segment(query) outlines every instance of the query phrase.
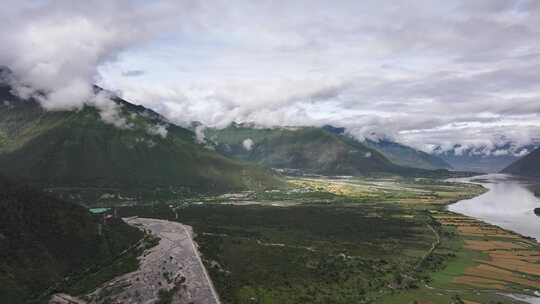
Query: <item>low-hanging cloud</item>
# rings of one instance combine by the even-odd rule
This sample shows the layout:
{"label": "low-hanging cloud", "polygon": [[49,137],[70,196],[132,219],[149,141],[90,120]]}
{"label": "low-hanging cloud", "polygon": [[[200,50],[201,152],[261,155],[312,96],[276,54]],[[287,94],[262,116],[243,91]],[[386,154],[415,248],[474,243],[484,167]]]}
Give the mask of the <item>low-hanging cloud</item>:
{"label": "low-hanging cloud", "polygon": [[[103,68],[104,82],[112,87],[121,89],[124,96],[157,110],[173,121],[182,124],[197,120],[209,126],[222,127],[233,121],[258,123],[265,126],[333,124],[346,127],[348,132],[358,138],[388,138],[400,141],[427,151],[453,149],[455,145],[471,147],[485,153],[503,153],[499,147],[506,144],[525,145],[538,142],[540,134],[540,7],[535,1],[464,1],[443,3],[436,1],[407,2],[385,1],[345,1],[335,4],[322,1],[309,1],[310,11],[305,11],[306,1],[293,1],[277,4],[264,1],[256,5],[240,1],[230,5],[218,1],[196,13],[192,18],[208,27],[191,26],[178,40],[180,47],[174,43],[148,50],[145,55],[133,54],[124,57],[120,66],[135,62],[144,62],[142,69],[155,68],[139,78],[144,80],[143,84],[119,76],[115,64]],[[167,56],[166,65],[159,59],[153,55]]]}
{"label": "low-hanging cloud", "polygon": [[128,77],[135,77],[143,75],[146,72],[142,70],[130,70],[122,73],[123,76]]}
{"label": "low-hanging cloud", "polygon": [[[9,1],[3,4],[4,9],[0,13],[2,20],[2,30],[0,30],[0,65],[5,65],[15,74],[10,80],[14,92],[24,98],[32,97],[40,102],[41,106],[47,110],[77,110],[86,105],[94,106],[100,110],[101,119],[122,129],[130,127],[125,118],[120,117],[118,105],[111,101],[108,95],[101,91],[97,93],[93,86],[99,79],[98,67],[104,63],[114,61],[120,52],[131,47],[149,41],[156,36],[170,18],[181,6],[166,2],[150,7],[141,2],[123,0],[105,1],[91,0],[75,4],[71,1],[63,0],[54,1]],[[159,134],[165,134],[161,128],[157,128]]]}
{"label": "low-hanging cloud", "polygon": [[[96,82],[111,90],[120,92],[127,99],[151,108],[178,124],[189,126],[193,120],[214,127],[224,127],[233,121],[252,122],[265,126],[330,124],[346,127],[348,133],[358,138],[391,138],[428,151],[453,149],[457,144],[484,153],[523,153],[500,148],[510,141],[513,146],[529,145],[540,140],[540,6],[535,0],[485,1],[361,1],[342,1],[335,3],[313,0],[277,1],[127,1],[86,1],[75,6],[68,0],[22,3],[18,1],[8,2],[1,14],[4,23],[0,35],[0,63],[13,69],[21,81],[18,90],[21,95],[44,93],[41,102],[46,109],[75,109],[92,102],[92,84]],[[104,120],[115,116],[104,110]]]}
{"label": "low-hanging cloud", "polygon": [[242,143],[243,147],[246,151],[251,151],[253,147],[254,143],[252,139],[251,138],[248,138],[244,139]]}

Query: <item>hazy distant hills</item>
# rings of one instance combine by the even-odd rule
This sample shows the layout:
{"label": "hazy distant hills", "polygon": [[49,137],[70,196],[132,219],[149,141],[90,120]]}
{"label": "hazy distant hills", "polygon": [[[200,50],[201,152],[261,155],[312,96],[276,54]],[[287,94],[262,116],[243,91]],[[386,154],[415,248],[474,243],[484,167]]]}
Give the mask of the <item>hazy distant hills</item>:
{"label": "hazy distant hills", "polygon": [[167,122],[158,114],[140,106],[136,106],[114,96],[113,101],[118,104],[124,126],[119,127],[103,122],[96,107],[86,106],[78,111],[44,111],[35,100],[22,100],[11,93],[9,86],[0,84],[0,173],[35,185],[51,187],[102,187],[128,189],[150,189],[159,187],[184,193],[219,192],[271,187],[280,184],[279,180],[268,170],[240,163],[229,159],[196,143],[193,132]]}
{"label": "hazy distant hills", "polygon": [[426,169],[432,170],[439,169],[452,169],[452,166],[442,159],[437,156],[433,155],[427,153],[399,143],[387,140],[383,140],[375,141],[366,139],[363,144],[380,152],[384,155],[391,161],[396,164],[403,166]]}
{"label": "hazy distant hills", "polygon": [[[208,141],[214,144],[217,151],[225,155],[275,168],[297,169],[313,173],[331,175],[363,175],[375,173],[385,173],[405,175],[428,174],[427,170],[409,168],[420,163],[420,168],[447,168],[448,164],[408,147],[398,144],[382,143],[378,145],[371,143],[372,147],[344,134],[342,129],[329,126],[322,127],[261,128],[246,124],[233,124],[223,129],[206,129],[205,133]],[[384,154],[388,153],[393,158],[399,160],[399,165],[393,162]]]}
{"label": "hazy distant hills", "polygon": [[268,167],[279,168],[298,169],[309,172],[323,174],[355,175],[373,172],[382,172],[395,171],[397,167],[375,150],[369,148],[356,141],[330,132],[320,128],[312,127],[284,128],[255,128],[244,125],[233,124],[228,127],[220,130],[214,129],[206,129],[206,137],[216,144],[216,150],[228,156],[257,163]]}
{"label": "hazy distant hills", "polygon": [[527,155],[521,158],[508,166],[501,171],[503,173],[507,173],[517,175],[527,176],[534,177],[540,177],[540,148],[536,149]]}
{"label": "hazy distant hills", "polygon": [[[368,147],[381,153],[393,163],[401,166],[408,167],[432,170],[441,169],[451,169],[452,166],[440,158],[438,157],[402,144],[386,139],[375,140],[365,139],[362,143]],[[322,128],[335,134],[342,135],[345,133],[345,129],[327,125]]]}
{"label": "hazy distant hills", "polygon": [[492,149],[491,153],[486,153],[485,149],[480,149],[464,148],[457,144],[452,150],[442,151],[440,149],[436,149],[433,153],[451,165],[455,170],[491,173],[499,172],[521,157],[515,155],[525,151],[530,151],[536,148],[532,145],[525,146],[520,148],[512,149],[510,144],[505,144]]}
{"label": "hazy distant hills", "polygon": [[74,274],[94,265],[108,261],[139,239],[143,235],[139,230],[119,221],[103,229],[103,234],[99,236],[96,222],[85,208],[53,198],[41,192],[13,183],[0,177],[0,298],[3,303],[24,303],[35,298],[68,274]]}

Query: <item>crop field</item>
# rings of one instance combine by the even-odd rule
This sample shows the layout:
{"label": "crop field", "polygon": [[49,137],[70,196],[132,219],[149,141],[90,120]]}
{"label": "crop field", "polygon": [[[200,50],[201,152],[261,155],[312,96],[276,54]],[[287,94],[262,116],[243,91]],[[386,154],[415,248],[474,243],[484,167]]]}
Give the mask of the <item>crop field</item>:
{"label": "crop field", "polygon": [[540,290],[540,277],[538,272],[540,263],[540,246],[536,242],[500,228],[460,215],[444,211],[432,211],[432,215],[441,225],[442,235],[441,244],[434,252],[432,257],[433,265],[424,269],[429,276],[421,288],[403,293],[399,295],[385,298],[383,303],[404,303],[401,301],[418,301],[422,303],[449,303],[457,296],[472,303],[513,303],[510,298],[501,295],[504,294],[525,294],[534,295],[534,290]]}

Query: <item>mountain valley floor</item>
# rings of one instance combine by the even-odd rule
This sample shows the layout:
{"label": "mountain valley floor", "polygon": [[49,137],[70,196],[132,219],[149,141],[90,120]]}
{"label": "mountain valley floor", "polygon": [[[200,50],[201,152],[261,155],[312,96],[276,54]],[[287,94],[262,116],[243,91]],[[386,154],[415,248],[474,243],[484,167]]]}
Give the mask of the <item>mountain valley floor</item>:
{"label": "mountain valley floor", "polygon": [[537,242],[505,230],[446,210],[449,203],[481,194],[486,190],[478,185],[448,182],[429,179],[383,178],[295,178],[287,179],[290,186],[287,190],[236,193],[225,195],[173,200],[145,205],[120,207],[118,212],[123,216],[139,216],[177,221],[193,227],[203,260],[223,303],[523,303],[515,297],[521,295],[534,296],[540,289],[540,247]]}

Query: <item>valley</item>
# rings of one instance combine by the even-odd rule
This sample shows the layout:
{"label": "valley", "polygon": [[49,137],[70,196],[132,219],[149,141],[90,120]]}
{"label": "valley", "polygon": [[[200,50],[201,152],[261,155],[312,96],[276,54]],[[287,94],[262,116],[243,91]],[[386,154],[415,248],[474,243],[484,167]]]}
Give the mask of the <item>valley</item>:
{"label": "valley", "polygon": [[540,0],[362,1],[85,0],[4,0],[0,14],[2,25],[0,32],[0,304],[540,304]]}
{"label": "valley", "polygon": [[[449,171],[450,165],[438,157],[392,141],[359,141],[335,127],[256,128],[250,125],[234,124],[220,130],[207,128],[205,142],[197,141],[197,131],[172,124],[155,112],[113,96],[112,100],[129,127],[121,128],[102,121],[98,109],[87,106],[78,111],[47,112],[34,100],[22,101],[6,86],[0,87],[0,94],[10,102],[0,105],[0,172],[22,184],[31,186],[48,200],[58,201],[62,210],[76,206],[84,215],[88,232],[64,242],[88,242],[75,248],[89,250],[71,257],[76,266],[73,272],[52,261],[34,281],[27,282],[22,273],[32,267],[19,260],[22,271],[15,271],[6,263],[0,276],[8,285],[3,292],[16,303],[43,302],[54,294],[53,303],[69,302],[105,304],[122,302],[171,304],[182,303],[268,304],[273,303],[403,303],[403,298],[412,303],[519,303],[518,297],[534,296],[538,289],[537,256],[540,251],[536,242],[508,231],[491,233],[499,228],[447,210],[449,204],[476,197],[493,188],[468,182],[474,172]],[[8,246],[8,257],[15,261],[19,249],[14,235]],[[28,221],[28,236],[40,235]],[[100,210],[98,215],[86,214],[85,207]],[[24,255],[34,259],[36,249],[32,249]],[[27,288],[33,291],[29,298],[21,296]],[[11,214],[9,199],[1,202]],[[158,127],[167,135],[155,133]],[[56,230],[62,232],[68,227],[60,226]],[[53,220],[62,222],[64,215]]]}
{"label": "valley", "polygon": [[356,301],[370,303],[456,303],[463,301],[470,303],[519,303],[507,295],[534,296],[540,282],[536,269],[536,256],[540,256],[540,248],[537,243],[514,233],[446,210],[446,204],[483,194],[487,189],[477,185],[424,179],[382,178],[292,178],[287,179],[291,189],[280,191],[250,192],[157,204],[123,207],[118,210],[124,216],[139,216],[177,221],[192,226],[206,266],[223,303],[350,303]]}

